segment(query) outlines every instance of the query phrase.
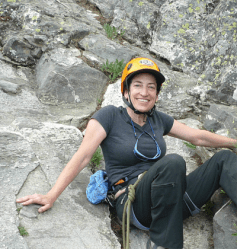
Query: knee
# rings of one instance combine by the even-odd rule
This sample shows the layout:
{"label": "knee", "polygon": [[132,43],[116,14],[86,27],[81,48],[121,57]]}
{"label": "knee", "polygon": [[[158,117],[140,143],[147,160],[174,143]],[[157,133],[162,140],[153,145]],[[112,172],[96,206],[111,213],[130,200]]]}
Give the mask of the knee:
{"label": "knee", "polygon": [[173,174],[181,173],[186,175],[186,163],[184,159],[180,155],[176,154],[170,154],[168,155],[167,156],[168,161],[167,168],[171,171],[175,173]]}
{"label": "knee", "polygon": [[228,160],[230,160],[235,157],[237,157],[237,155],[231,151],[229,150],[222,150],[218,152],[213,156],[219,159],[217,160],[220,162]]}
{"label": "knee", "polygon": [[158,174],[162,172],[168,175],[173,176],[177,178],[180,176],[182,177],[186,176],[186,163],[185,161],[180,155],[176,154],[169,154],[167,155],[157,162],[156,167],[157,165],[157,170]]}
{"label": "knee", "polygon": [[232,151],[225,149],[224,149],[220,151],[215,154],[222,157],[226,157],[227,156],[228,157],[232,155],[234,153]]}

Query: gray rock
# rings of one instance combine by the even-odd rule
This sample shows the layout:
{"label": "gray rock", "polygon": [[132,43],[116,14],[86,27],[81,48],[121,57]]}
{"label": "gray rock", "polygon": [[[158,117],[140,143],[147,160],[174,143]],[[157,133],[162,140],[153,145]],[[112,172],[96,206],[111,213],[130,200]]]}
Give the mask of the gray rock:
{"label": "gray rock", "polygon": [[228,135],[234,138],[236,138],[237,132],[236,134],[237,124],[237,108],[234,106],[230,106],[232,107],[227,106],[212,104],[214,105],[211,105],[205,120],[204,125],[204,126],[207,130],[216,132],[217,131],[221,129],[223,129],[227,130]]}
{"label": "gray rock", "polygon": [[98,35],[90,35],[86,37],[79,42],[80,46],[85,50],[93,53],[99,57],[110,62],[115,62],[116,60],[120,61],[123,60],[126,64],[132,57],[136,55],[136,52],[117,43],[108,39],[108,38],[100,34]]}
{"label": "gray rock", "polygon": [[29,66],[35,64],[35,62],[33,56],[31,55],[31,51],[32,47],[28,44],[21,40],[14,37],[13,37],[8,40],[8,42],[4,45],[3,49],[3,53],[11,59],[23,65],[25,65]]}
{"label": "gray rock", "polygon": [[24,249],[28,248],[27,244],[21,236],[18,230],[19,222],[17,215],[15,201],[15,196],[19,190],[22,186],[30,171],[34,170],[39,164],[39,162],[36,156],[29,143],[18,133],[7,131],[0,129],[0,153],[1,157],[0,164],[0,184],[1,186],[0,191],[1,205],[0,209],[1,213],[1,224],[0,232],[1,230],[0,242],[1,248],[20,248]]}
{"label": "gray rock", "polygon": [[15,94],[19,91],[20,87],[16,84],[6,81],[2,80],[0,80],[0,90],[1,88],[4,92],[9,93]]}
{"label": "gray rock", "polygon": [[121,86],[121,78],[114,83],[109,85],[103,97],[102,107],[104,107],[108,105],[113,105],[117,107],[122,106],[126,107],[122,99]]}
{"label": "gray rock", "polygon": [[162,24],[162,18],[159,7],[151,1],[129,1],[121,0],[116,6],[114,12],[114,18],[112,24],[114,26],[119,30],[125,31],[124,37],[129,41],[138,45],[144,47],[152,43],[152,37],[154,32],[157,32]]}
{"label": "gray rock", "polygon": [[[25,239],[30,249],[31,248],[75,248],[103,248],[120,248],[115,236],[110,228],[110,223],[108,211],[108,206],[102,205],[95,206],[91,204],[86,200],[85,189],[88,183],[90,174],[88,170],[84,170],[74,181],[60,198],[55,203],[52,209],[40,215],[37,210],[38,206],[34,205],[25,207],[21,210],[19,215],[20,219],[20,225],[24,227],[29,234]],[[37,192],[45,193],[51,188],[48,182],[45,174],[39,166],[37,169],[31,172],[19,194],[21,196]],[[93,236],[88,236],[89,234],[93,234]]]}
{"label": "gray rock", "polygon": [[86,37],[79,42],[80,46],[85,50],[93,53],[99,57],[110,62],[115,62],[116,60],[120,61],[123,60],[126,64],[131,58],[137,54],[136,52],[109,39],[105,36],[100,34],[97,35],[90,35]]}
{"label": "gray rock", "polygon": [[37,70],[36,77],[38,88],[37,93],[38,97],[42,103],[55,106],[64,104],[65,108],[70,107],[84,108],[86,114],[93,112],[96,108],[98,99],[100,99],[106,83],[108,79],[102,72],[90,67],[79,58],[80,52],[76,49],[56,49],[49,54],[45,54],[41,59],[37,65]]}
{"label": "gray rock", "polygon": [[[29,248],[64,248],[68,246],[70,248],[77,248],[79,244],[83,248],[118,248],[118,243],[115,236],[112,232],[109,223],[110,223],[108,205],[102,205],[95,206],[89,203],[86,198],[85,192],[89,181],[90,171],[86,168],[81,173],[56,201],[54,207],[48,212],[41,214],[37,211],[39,207],[35,205],[24,207],[20,210],[19,214],[20,226],[23,226],[29,234],[25,239]],[[12,128],[22,134],[31,146],[39,160],[38,167],[28,172],[29,176],[24,180],[24,184],[16,198],[35,193],[40,193],[44,194],[48,192],[65,165],[76,151],[81,143],[82,135],[75,127],[58,124],[34,122],[30,123],[25,119],[20,119],[12,124]],[[87,236],[93,231],[93,238]]]}
{"label": "gray rock", "polygon": [[89,2],[95,4],[101,11],[104,17],[108,18],[112,18],[113,16],[115,5],[116,5],[118,1],[114,0],[109,1],[97,0],[89,0]]}
{"label": "gray rock", "polygon": [[215,249],[231,249],[236,248],[236,236],[232,236],[237,233],[237,226],[236,228],[237,220],[237,209],[235,204],[233,203],[227,202],[227,205],[225,205],[215,214],[214,218],[214,222],[213,226],[214,230],[214,237],[213,235]]}

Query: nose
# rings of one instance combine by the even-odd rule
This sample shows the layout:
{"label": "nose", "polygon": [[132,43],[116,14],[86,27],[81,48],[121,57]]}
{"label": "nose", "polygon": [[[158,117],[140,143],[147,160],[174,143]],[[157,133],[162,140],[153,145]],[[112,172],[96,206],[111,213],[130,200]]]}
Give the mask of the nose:
{"label": "nose", "polygon": [[148,94],[148,87],[146,86],[142,86],[140,93],[142,96],[147,96]]}

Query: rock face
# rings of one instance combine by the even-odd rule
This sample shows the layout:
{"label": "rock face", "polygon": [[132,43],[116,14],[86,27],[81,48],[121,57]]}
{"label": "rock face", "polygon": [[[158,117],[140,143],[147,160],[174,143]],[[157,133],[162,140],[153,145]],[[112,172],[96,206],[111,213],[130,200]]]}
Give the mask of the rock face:
{"label": "rock face", "polygon": [[226,248],[235,248],[236,246],[236,237],[237,226],[236,228],[237,216],[236,206],[232,203],[228,202],[228,205],[223,206],[223,208],[219,210],[216,214],[214,218],[214,225],[213,223],[214,230],[215,248],[219,249]]}
{"label": "rock face", "polygon": [[[33,249],[38,248],[122,248],[111,227],[109,207],[103,204],[95,206],[87,201],[85,192],[91,173],[89,166],[85,168],[59,197],[52,209],[42,214],[37,213],[38,206],[34,205],[22,208],[15,203],[15,199],[28,194],[45,193],[52,187],[63,168],[80,146],[83,137],[82,132],[88,120],[97,109],[100,103],[102,107],[111,104],[118,106],[123,105],[120,90],[120,78],[112,83],[101,68],[103,63],[128,62],[132,57],[143,56],[155,59],[166,79],[159,97],[157,108],[190,126],[197,128],[203,128],[217,133],[236,138],[237,108],[236,57],[237,2],[233,0],[221,1],[211,1],[125,0],[79,0],[49,1],[9,0],[0,2],[0,172],[1,223],[0,234],[0,249],[27,248]],[[184,221],[184,248],[208,249],[213,248],[234,249],[236,244],[235,236],[236,206],[232,204],[221,209],[214,217],[214,237],[212,230],[212,219],[203,212]],[[183,156],[187,163],[187,174],[195,169],[199,164],[211,157],[216,150],[201,148],[189,148],[180,140],[166,137],[167,153],[177,153]],[[131,248],[144,248],[149,235],[132,227],[131,234]],[[106,23],[114,27],[112,39],[108,37],[110,32],[102,27]],[[17,227],[23,227],[30,235],[22,237]],[[218,198],[218,208],[226,198]]]}

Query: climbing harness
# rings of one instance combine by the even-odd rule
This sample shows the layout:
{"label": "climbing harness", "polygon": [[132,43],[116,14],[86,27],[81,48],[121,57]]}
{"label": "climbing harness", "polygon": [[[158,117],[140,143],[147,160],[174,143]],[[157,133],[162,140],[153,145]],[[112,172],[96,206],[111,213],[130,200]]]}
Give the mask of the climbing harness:
{"label": "climbing harness", "polygon": [[[142,173],[135,183],[128,186],[128,198],[124,206],[123,215],[122,225],[123,243],[124,249],[129,249],[129,235],[130,227],[130,223],[131,205],[133,201],[134,203],[135,197],[135,190],[138,184],[141,180],[147,171],[146,171]],[[127,215],[127,232],[126,229],[126,213]]]}

